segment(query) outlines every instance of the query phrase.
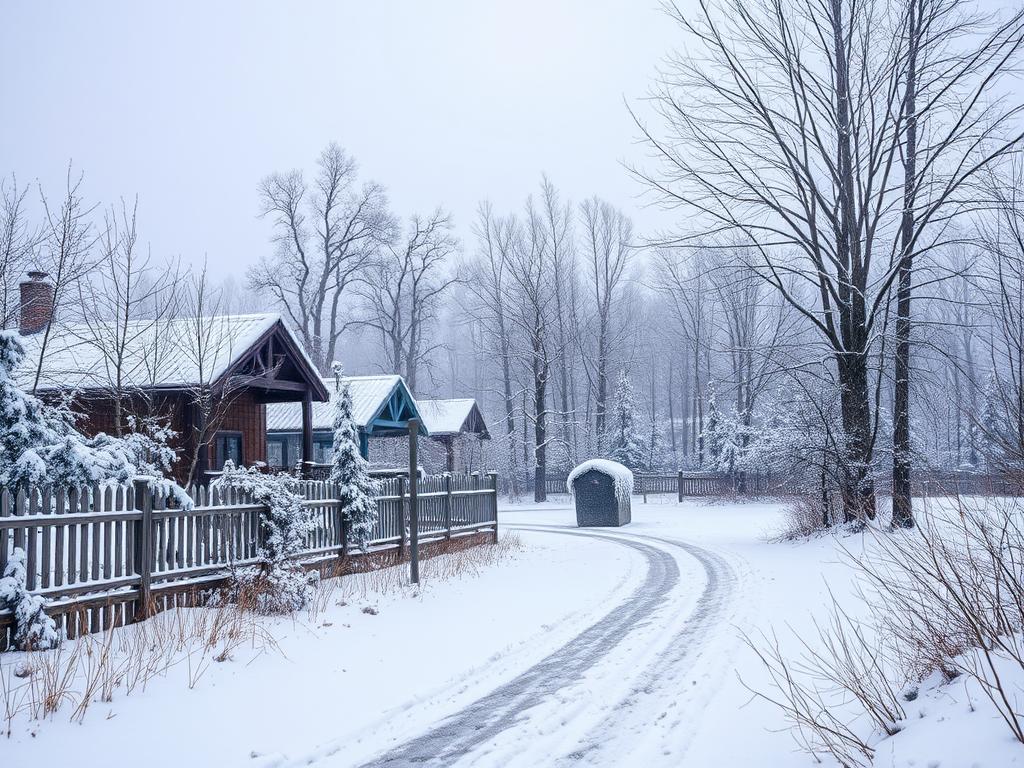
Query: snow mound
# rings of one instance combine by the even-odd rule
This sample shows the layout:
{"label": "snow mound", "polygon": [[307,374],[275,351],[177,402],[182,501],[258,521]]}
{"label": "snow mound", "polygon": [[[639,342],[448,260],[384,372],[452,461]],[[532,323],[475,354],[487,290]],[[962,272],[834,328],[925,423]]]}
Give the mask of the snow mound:
{"label": "snow mound", "polygon": [[569,494],[573,496],[573,484],[577,478],[589,471],[594,470],[613,478],[615,492],[617,501],[621,504],[628,500],[632,494],[634,485],[634,479],[632,471],[620,463],[604,459],[591,459],[580,464],[571,471],[566,481]]}

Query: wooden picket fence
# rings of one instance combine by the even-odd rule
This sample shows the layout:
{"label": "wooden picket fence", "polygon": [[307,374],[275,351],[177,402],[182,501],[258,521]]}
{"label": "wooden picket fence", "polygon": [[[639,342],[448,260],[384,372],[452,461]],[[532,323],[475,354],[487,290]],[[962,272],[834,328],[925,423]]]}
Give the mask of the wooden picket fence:
{"label": "wooden picket fence", "polygon": [[[16,548],[26,551],[27,590],[47,598],[47,610],[70,636],[134,622],[172,605],[199,605],[211,591],[226,585],[232,569],[257,563],[264,532],[260,521],[268,509],[243,493],[210,488],[192,489],[193,509],[181,510],[142,481],[133,486],[98,486],[71,490],[23,489],[16,494],[0,491],[0,575]],[[497,478],[496,474],[429,476],[418,481],[419,540],[423,543],[489,531],[497,538]],[[326,481],[304,481],[301,486],[305,507],[310,510],[315,524],[298,559],[308,568],[326,567],[349,553],[347,529],[334,485]],[[405,553],[409,533],[408,480],[402,477],[383,481],[377,501],[379,514],[369,551]],[[0,611],[0,650],[9,645],[13,619],[9,611]]]}

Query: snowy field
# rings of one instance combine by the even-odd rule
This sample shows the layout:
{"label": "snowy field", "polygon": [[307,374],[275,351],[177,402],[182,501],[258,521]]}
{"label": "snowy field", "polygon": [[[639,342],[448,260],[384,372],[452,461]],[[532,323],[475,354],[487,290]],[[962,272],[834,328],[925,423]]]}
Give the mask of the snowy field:
{"label": "snowy field", "polygon": [[[764,670],[741,637],[776,630],[783,645],[810,634],[831,590],[844,602],[852,590],[849,568],[841,563],[839,549],[865,545],[859,534],[792,544],[768,542],[782,524],[779,505],[763,503],[670,502],[653,498],[650,504],[634,499],[632,524],[624,529],[578,531],[566,499],[542,505],[507,506],[501,510],[502,536],[519,541],[501,561],[460,572],[440,557],[425,568],[425,584],[415,590],[378,576],[347,576],[316,617],[262,622],[273,642],[236,648],[227,661],[208,662],[190,690],[196,664],[183,661],[129,696],[117,690],[109,703],[94,703],[81,724],[69,721],[73,706],[65,705],[42,723],[15,716],[10,737],[0,742],[2,765],[114,765],[119,755],[136,755],[149,768],[190,766],[409,765],[515,766],[571,765],[718,766],[811,766],[813,760],[797,749],[780,711],[747,690],[766,690]],[[1024,751],[975,692],[955,684],[923,693],[909,707],[905,730],[878,745],[877,766],[1024,766]],[[18,654],[0,658],[7,680]]]}

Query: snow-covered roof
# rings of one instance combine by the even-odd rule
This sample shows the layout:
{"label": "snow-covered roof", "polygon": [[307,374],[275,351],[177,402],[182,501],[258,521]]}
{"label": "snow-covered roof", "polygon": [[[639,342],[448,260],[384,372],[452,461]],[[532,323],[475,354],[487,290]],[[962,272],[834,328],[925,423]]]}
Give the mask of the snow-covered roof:
{"label": "snow-covered roof", "polygon": [[466,432],[487,436],[487,428],[473,398],[463,398],[459,399],[427,400],[416,400],[422,418],[431,436],[457,435]]}
{"label": "snow-covered roof", "polygon": [[[397,375],[343,376],[342,381],[348,383],[353,401],[353,416],[358,427],[365,429],[381,412],[397,388],[407,393],[402,377]],[[274,403],[267,406],[267,431],[289,432],[302,431],[301,405],[296,403]],[[334,405],[337,394],[334,380],[328,378],[323,381],[331,394],[330,402],[314,403],[312,410],[312,427],[314,431],[325,431],[333,429]],[[415,404],[410,394],[408,399]]]}
{"label": "snow-covered roof", "polygon": [[574,484],[575,480],[590,471],[595,471],[613,478],[616,497],[620,504],[628,500],[632,494],[634,485],[634,477],[632,471],[620,463],[604,459],[592,459],[582,463],[572,470],[567,478],[566,485],[571,496],[574,492]]}
{"label": "snow-covered roof", "polygon": [[[115,369],[112,359],[115,338],[128,339],[122,371],[123,385],[130,388],[176,388],[212,383],[226,373],[237,360],[254,346],[281,319],[277,313],[229,315],[204,318],[200,323],[194,318],[175,318],[154,323],[150,320],[132,321],[116,337],[113,324],[101,323],[52,325],[48,338],[39,389],[85,389],[110,388]],[[36,370],[44,335],[41,331],[21,338],[27,356],[17,374],[18,378],[30,384]],[[316,370],[297,342],[295,346],[311,368]]]}

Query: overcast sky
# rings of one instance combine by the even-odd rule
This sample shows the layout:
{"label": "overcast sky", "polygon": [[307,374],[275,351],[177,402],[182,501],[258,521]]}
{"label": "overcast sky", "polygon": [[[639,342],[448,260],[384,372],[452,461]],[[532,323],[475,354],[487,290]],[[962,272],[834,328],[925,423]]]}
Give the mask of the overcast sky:
{"label": "overcast sky", "polygon": [[441,204],[453,212],[461,235],[467,240],[478,201],[488,198],[500,209],[519,205],[545,172],[573,201],[597,193],[629,211],[642,231],[665,221],[665,215],[642,207],[641,188],[621,166],[644,155],[623,100],[639,102],[664,55],[681,41],[655,0],[512,0],[447,2],[335,2],[269,3],[5,2],[0,34],[4,73],[0,81],[0,176],[16,172],[20,183],[38,180],[56,197],[68,159],[86,173],[85,193],[92,201],[105,202],[139,194],[143,237],[158,255],[178,255],[195,263],[206,254],[217,275],[242,274],[246,265],[268,250],[269,224],[258,218],[257,183],[270,171],[312,167],[321,148],[334,139],[358,159],[363,176],[386,185],[396,213],[426,212]]}

